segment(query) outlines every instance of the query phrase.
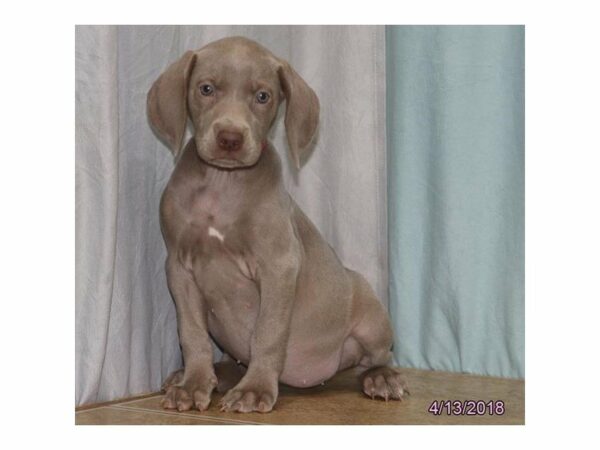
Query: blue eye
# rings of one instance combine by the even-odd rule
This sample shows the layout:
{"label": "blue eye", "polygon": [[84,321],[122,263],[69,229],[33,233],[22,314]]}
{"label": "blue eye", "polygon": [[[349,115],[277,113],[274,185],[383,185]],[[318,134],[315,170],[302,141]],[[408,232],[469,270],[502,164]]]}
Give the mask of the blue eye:
{"label": "blue eye", "polygon": [[268,102],[270,98],[270,96],[268,92],[264,91],[259,91],[256,95],[256,99],[258,103],[264,104]]}
{"label": "blue eye", "polygon": [[214,87],[212,85],[208,84],[204,84],[200,86],[200,90],[201,94],[205,96],[209,96],[213,95],[214,91]]}

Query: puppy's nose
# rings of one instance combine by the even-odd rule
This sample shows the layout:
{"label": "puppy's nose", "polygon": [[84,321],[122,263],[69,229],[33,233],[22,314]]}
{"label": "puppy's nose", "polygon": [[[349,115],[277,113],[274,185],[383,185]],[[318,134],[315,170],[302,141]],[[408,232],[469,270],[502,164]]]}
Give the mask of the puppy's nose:
{"label": "puppy's nose", "polygon": [[217,135],[217,141],[218,145],[222,150],[231,151],[236,151],[241,149],[243,142],[243,136],[241,133],[234,131],[220,130]]}

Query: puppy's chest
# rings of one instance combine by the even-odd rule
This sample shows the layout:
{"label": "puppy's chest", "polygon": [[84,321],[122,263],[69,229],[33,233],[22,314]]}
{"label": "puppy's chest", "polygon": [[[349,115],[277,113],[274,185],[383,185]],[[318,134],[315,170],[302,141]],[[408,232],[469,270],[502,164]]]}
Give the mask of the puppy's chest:
{"label": "puppy's chest", "polygon": [[253,272],[244,238],[243,227],[239,209],[238,200],[227,194],[206,190],[201,190],[188,199],[184,213],[185,217],[179,240],[179,253],[185,260],[187,265],[204,272],[209,271],[216,263],[222,271],[227,269],[241,272],[247,278],[253,278]]}

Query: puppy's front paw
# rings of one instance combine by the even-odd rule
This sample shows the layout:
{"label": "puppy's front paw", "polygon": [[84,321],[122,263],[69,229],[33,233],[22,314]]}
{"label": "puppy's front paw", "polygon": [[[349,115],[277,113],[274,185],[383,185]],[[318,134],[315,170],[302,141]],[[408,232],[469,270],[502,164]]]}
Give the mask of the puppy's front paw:
{"label": "puppy's front paw", "polygon": [[368,370],[361,375],[362,391],[373,399],[377,398],[381,398],[387,401],[391,399],[402,401],[406,394],[409,394],[406,383],[400,374],[398,369],[385,366],[372,368]]}
{"label": "puppy's front paw", "polygon": [[249,412],[256,411],[264,413],[269,412],[273,409],[278,393],[277,382],[273,386],[266,383],[244,383],[243,380],[237,386],[229,390],[224,397],[220,400],[221,411],[226,411]]}
{"label": "puppy's front paw", "polygon": [[160,404],[166,409],[176,409],[180,411],[188,411],[194,407],[200,411],[206,410],[210,404],[212,392],[217,384],[216,377],[212,377],[203,382],[197,380],[185,382],[181,385],[172,385],[167,387],[165,396]]}

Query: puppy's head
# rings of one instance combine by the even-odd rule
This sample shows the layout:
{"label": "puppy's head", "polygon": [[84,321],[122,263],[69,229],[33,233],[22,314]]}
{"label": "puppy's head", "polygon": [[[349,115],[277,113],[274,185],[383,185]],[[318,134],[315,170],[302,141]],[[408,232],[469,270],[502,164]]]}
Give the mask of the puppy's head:
{"label": "puppy's head", "polygon": [[258,161],[267,143],[267,136],[281,102],[286,99],[285,125],[290,154],[298,169],[306,155],[317,129],[319,114],[319,102],[314,92],[288,63],[276,57],[258,44],[245,38],[236,37],[223,39],[212,43],[197,51],[188,51],[155,81],[148,95],[148,113],[151,124],[161,138],[165,140],[175,155],[180,151],[188,117],[193,122],[195,143],[199,156],[209,164],[223,168],[236,168],[252,166]]}

